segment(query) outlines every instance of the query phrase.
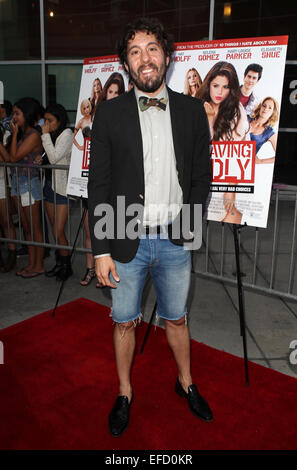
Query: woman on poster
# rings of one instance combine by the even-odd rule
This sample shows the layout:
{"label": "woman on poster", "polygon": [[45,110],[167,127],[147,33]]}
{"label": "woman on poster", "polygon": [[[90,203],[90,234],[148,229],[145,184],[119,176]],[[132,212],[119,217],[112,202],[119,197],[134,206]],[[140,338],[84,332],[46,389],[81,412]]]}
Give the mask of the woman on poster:
{"label": "woman on poster", "polygon": [[91,96],[89,99],[90,102],[92,107],[92,111],[91,116],[92,114],[92,120],[93,120],[100,97],[102,93],[102,84],[99,78],[97,76],[93,82],[92,87]]}
{"label": "woman on poster", "polygon": [[[201,99],[204,105],[208,118],[212,140],[215,141],[233,141],[250,140],[249,131],[249,123],[244,109],[240,101],[240,87],[237,74],[234,67],[230,62],[219,61],[210,69],[197,93],[197,97]],[[223,199],[217,208],[216,220],[233,223],[240,223],[242,214],[235,208],[235,193],[227,192],[223,193]]]}
{"label": "woman on poster", "polygon": [[103,89],[99,102],[100,103],[107,100],[114,98],[124,93],[125,91],[125,86],[123,77],[119,72],[115,72],[110,75],[110,76],[106,82],[103,88]]}
{"label": "woman on poster", "polygon": [[198,72],[195,68],[190,68],[186,74],[184,90],[184,95],[189,95],[193,97],[196,97],[198,90],[202,83],[202,80]]}
{"label": "woman on poster", "polygon": [[276,157],[264,158],[259,158],[258,154],[261,148],[266,142],[270,142],[275,153],[276,150],[277,136],[273,128],[279,118],[279,109],[278,104],[274,98],[270,97],[267,97],[261,101],[248,118],[250,125],[250,139],[256,141],[256,164],[270,163],[274,163]]}
{"label": "woman on poster", "polygon": [[[125,87],[123,78],[121,74],[117,72],[114,72],[105,83],[103,90],[98,102],[99,106],[101,102],[112,99],[116,97],[125,92]],[[95,276],[94,259],[92,254],[87,253],[86,258],[86,265],[87,265],[85,274],[83,278],[79,283],[83,286],[88,286],[92,280]],[[91,248],[91,241],[88,223],[88,210],[84,219],[85,239],[85,248]],[[87,208],[87,201],[85,198],[83,201],[84,208],[88,209]],[[102,286],[97,282],[95,287],[99,288]]]}
{"label": "woman on poster", "polygon": [[84,146],[79,144],[76,139],[76,136],[80,129],[81,130],[84,138],[84,140],[87,136],[89,138],[91,133],[92,117],[91,113],[92,111],[92,106],[89,100],[88,99],[84,99],[81,103],[80,108],[80,112],[81,110],[82,117],[78,122],[75,127],[74,134],[73,142],[76,147],[81,151],[85,150],[84,149]]}

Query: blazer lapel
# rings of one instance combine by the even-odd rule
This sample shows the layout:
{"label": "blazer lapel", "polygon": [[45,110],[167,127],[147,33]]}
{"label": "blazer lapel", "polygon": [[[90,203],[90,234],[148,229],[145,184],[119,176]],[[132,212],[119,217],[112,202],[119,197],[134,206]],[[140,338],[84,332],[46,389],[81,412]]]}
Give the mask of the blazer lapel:
{"label": "blazer lapel", "polygon": [[171,119],[172,132],[174,147],[177,168],[179,180],[180,184],[181,184],[183,178],[184,162],[184,155],[182,141],[183,143],[183,127],[184,129],[183,120],[183,110],[180,108],[177,94],[172,91],[169,87],[167,87],[169,98],[170,111]]}
{"label": "blazer lapel", "polygon": [[144,188],[144,176],[143,153],[143,148],[141,130],[138,111],[137,103],[134,90],[133,89],[126,94],[127,98],[123,111],[123,117],[125,121],[123,128],[123,132],[125,128],[125,130],[127,139],[131,142],[131,147],[130,145],[132,156],[135,161],[136,167],[138,170],[141,183]]}

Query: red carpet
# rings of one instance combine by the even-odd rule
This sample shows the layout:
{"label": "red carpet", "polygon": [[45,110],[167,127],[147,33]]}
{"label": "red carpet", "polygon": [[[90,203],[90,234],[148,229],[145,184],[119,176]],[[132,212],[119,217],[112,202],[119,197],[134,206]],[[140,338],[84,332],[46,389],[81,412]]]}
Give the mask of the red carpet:
{"label": "red carpet", "polygon": [[[234,449],[291,450],[297,448],[296,419],[297,380],[249,362],[251,386],[246,388],[242,360],[199,343],[192,341],[193,376],[201,392],[207,399],[212,407],[215,420],[211,423],[205,423],[197,419],[188,411],[186,402],[174,393],[176,373],[175,364],[167,345],[164,330],[159,328],[152,330],[143,355],[136,355],[133,371],[135,399],[132,409],[130,426],[122,437],[115,439],[109,435],[107,424],[108,414],[117,393],[117,384],[112,343],[113,328],[108,308],[85,299],[80,299],[58,308],[54,318],[47,312],[1,331],[0,338],[4,345],[4,365],[0,365],[0,449],[110,449],[149,450]],[[143,324],[138,329],[138,351],[147,325]]]}

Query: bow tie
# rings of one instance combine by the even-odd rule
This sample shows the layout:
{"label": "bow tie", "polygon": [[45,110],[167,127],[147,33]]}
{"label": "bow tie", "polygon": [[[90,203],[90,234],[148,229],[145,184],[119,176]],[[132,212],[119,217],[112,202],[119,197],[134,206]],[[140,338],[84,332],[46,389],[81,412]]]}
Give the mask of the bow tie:
{"label": "bow tie", "polygon": [[145,111],[146,110],[150,107],[155,107],[159,110],[161,110],[161,109],[165,111],[168,100],[168,98],[163,98],[159,99],[155,98],[148,98],[144,96],[141,96],[139,99],[139,106],[141,111]]}

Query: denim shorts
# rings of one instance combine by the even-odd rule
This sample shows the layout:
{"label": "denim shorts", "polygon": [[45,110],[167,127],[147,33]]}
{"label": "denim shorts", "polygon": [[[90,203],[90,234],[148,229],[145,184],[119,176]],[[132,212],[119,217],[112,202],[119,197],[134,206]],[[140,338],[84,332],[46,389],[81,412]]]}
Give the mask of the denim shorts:
{"label": "denim shorts", "polygon": [[168,238],[164,238],[164,234],[159,235],[145,235],[141,237],[137,253],[133,260],[127,263],[121,263],[115,260],[116,270],[120,280],[117,284],[110,275],[111,280],[118,287],[111,289],[112,299],[112,310],[111,314],[115,323],[123,323],[133,321],[141,317],[141,302],[143,289],[148,272],[150,273],[157,295],[157,316],[167,320],[178,320],[187,314],[187,300],[191,277],[191,255],[189,250],[186,250],[181,246],[174,245]]}
{"label": "denim shorts", "polygon": [[20,196],[30,191],[31,189],[31,194],[36,201],[40,201],[42,198],[42,191],[41,182],[39,177],[33,177],[30,181],[29,185],[29,180],[27,176],[21,175],[18,176],[18,187],[17,182],[16,174],[13,174],[11,184],[11,196]]}
{"label": "denim shorts", "polygon": [[[55,195],[51,185],[51,180],[45,179],[44,190],[43,188],[44,200],[53,204],[54,204],[55,199]],[[56,192],[56,203],[57,205],[64,204],[66,205],[67,203],[67,197],[64,196]]]}

